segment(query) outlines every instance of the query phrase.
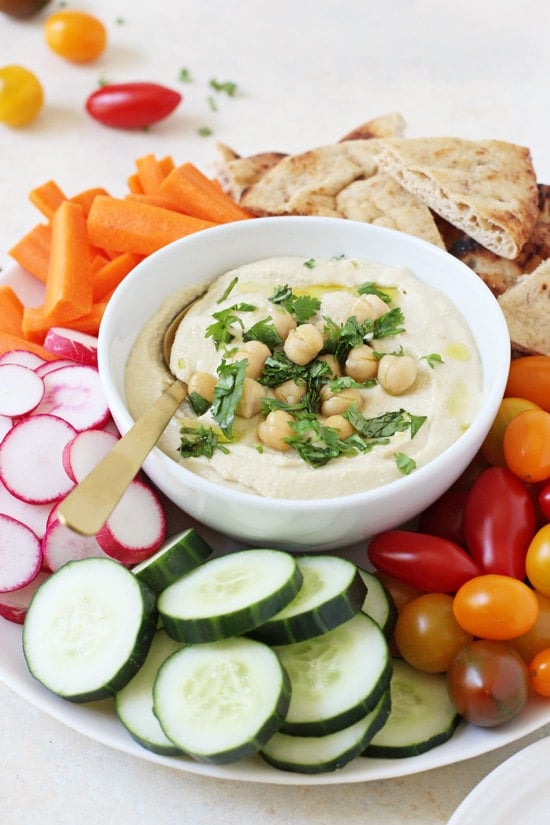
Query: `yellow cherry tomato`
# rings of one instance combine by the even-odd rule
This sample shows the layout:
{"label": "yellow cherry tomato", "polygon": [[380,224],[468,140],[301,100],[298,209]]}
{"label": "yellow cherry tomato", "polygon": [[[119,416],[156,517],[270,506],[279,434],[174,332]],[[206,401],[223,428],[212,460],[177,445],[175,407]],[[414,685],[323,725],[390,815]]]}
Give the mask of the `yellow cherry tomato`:
{"label": "yellow cherry tomato", "polygon": [[535,589],[544,595],[550,597],[550,522],[539,529],[528,546],[526,558],[526,570],[527,576],[530,582]]}
{"label": "yellow cherry tomato", "polygon": [[504,434],[507,427],[511,420],[518,414],[527,409],[540,409],[537,404],[527,399],[514,397],[504,397],[500,405],[492,425],[481,447],[481,452],[484,457],[491,465],[495,466],[506,467],[506,460],[504,455],[503,444]]}
{"label": "yellow cherry tomato", "polygon": [[44,26],[44,34],[47,45],[58,55],[72,62],[79,63],[84,63],[92,61],[99,57],[106,48],[107,40],[106,28],[100,20],[88,13],[74,10],[63,10],[50,15],[46,20]]}
{"label": "yellow cherry tomato", "polygon": [[33,120],[42,108],[44,99],[44,92],[41,84],[33,72],[19,65],[9,65],[0,68],[0,121],[11,127],[21,127]]}

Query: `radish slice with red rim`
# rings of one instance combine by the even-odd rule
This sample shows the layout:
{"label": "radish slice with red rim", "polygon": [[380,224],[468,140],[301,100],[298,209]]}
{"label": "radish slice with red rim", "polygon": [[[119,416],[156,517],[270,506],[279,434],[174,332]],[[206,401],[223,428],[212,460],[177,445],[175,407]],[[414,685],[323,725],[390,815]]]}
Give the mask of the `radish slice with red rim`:
{"label": "radish slice with red rim", "polygon": [[119,440],[116,435],[104,430],[95,429],[80,431],[66,446],[63,453],[63,461],[66,472],[76,483],[80,482],[99,462],[112,448]]}
{"label": "radish slice with red rim", "polygon": [[61,357],[70,359],[80,364],[84,364],[93,366],[97,366],[97,349],[98,343],[97,338],[87,333],[60,327],[52,327],[46,334],[43,345],[46,350]]}
{"label": "radish slice with red rim", "polygon": [[39,413],[53,414],[67,421],[78,431],[102,427],[109,418],[110,413],[102,386],[97,368],[85,365],[73,364],[49,372],[43,378],[45,389],[44,398],[34,412]]}
{"label": "radish slice with red rim", "polygon": [[166,518],[158,496],[147,484],[135,478],[126,490],[110,516],[96,536],[98,542],[106,554],[127,565],[133,565],[147,558],[159,549],[166,536]]}
{"label": "radish slice with red rim", "polygon": [[4,353],[0,357],[0,364],[17,364],[28,367],[31,369],[35,369],[46,362],[46,358],[45,360],[35,353],[25,350],[11,350]]}
{"label": "radish slice with red rim", "polygon": [[76,533],[71,530],[54,517],[50,520],[42,541],[42,550],[44,567],[53,573],[69,561],[92,557],[107,557],[94,536],[83,536]]}
{"label": "radish slice with red rim", "polygon": [[44,534],[49,516],[53,506],[51,503],[41,504],[37,504],[26,502],[15,496],[4,485],[0,480],[0,512],[10,516],[27,525],[40,539]]}
{"label": "radish slice with red rim", "polygon": [[[42,568],[42,553],[40,540],[28,526],[6,514],[0,513],[0,593],[19,589],[30,583]],[[18,552],[13,552],[16,547]]]}
{"label": "radish slice with red rim", "polygon": [[69,359],[55,359],[57,360],[47,361],[35,368],[35,371],[39,376],[44,377],[48,373],[56,370],[66,366],[73,366],[74,362]]}
{"label": "radish slice with red rim", "polygon": [[51,575],[45,571],[40,571],[31,582],[24,587],[16,590],[3,593],[0,593],[0,616],[7,620],[17,624],[23,624],[27,611],[33,596],[42,583]]}
{"label": "radish slice with red rim", "polygon": [[4,437],[9,431],[12,428],[13,424],[11,417],[3,415],[0,415],[0,443]]}
{"label": "radish slice with red rim", "polygon": [[34,410],[40,404],[45,392],[45,387],[42,378],[31,368],[18,364],[0,364],[0,414],[6,416],[22,416]]}
{"label": "radish slice with red rim", "polygon": [[11,494],[25,501],[42,504],[59,500],[71,490],[74,483],[64,470],[62,456],[65,445],[76,434],[76,430],[67,421],[52,415],[41,414],[28,416],[15,424],[0,444],[0,478]]}

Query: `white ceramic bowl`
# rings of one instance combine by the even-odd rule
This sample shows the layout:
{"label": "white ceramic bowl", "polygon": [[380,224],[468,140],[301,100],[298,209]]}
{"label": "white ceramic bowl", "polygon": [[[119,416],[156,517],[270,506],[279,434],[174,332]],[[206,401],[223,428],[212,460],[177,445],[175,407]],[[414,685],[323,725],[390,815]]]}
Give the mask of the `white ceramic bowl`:
{"label": "white ceramic bowl", "polygon": [[482,281],[465,265],[433,245],[403,233],[363,223],[331,218],[285,217],[256,219],[219,226],[176,241],[143,261],[120,285],[109,302],[99,334],[99,367],[112,415],[122,434],[133,424],[124,399],[124,371],[129,352],[144,322],[158,309],[165,299],[187,283],[206,284],[232,267],[273,255],[294,255],[322,258],[343,254],[392,266],[405,266],[421,280],[440,289],[453,301],[469,324],[480,354],[483,372],[483,399],[480,411],[467,431],[441,455],[411,474],[376,489],[342,497],[319,500],[286,500],[267,498],[236,491],[193,474],[155,447],[143,466],[148,476],[175,504],[206,525],[247,544],[304,550],[327,550],[347,546],[408,521],[442,494],[463,472],[477,452],[497,412],[508,373],[510,344],[507,328],[497,302]]}

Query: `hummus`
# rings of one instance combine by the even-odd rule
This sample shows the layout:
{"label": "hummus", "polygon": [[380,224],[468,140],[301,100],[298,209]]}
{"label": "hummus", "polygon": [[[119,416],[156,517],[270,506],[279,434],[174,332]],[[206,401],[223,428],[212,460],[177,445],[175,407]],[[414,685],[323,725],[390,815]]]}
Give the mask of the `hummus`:
{"label": "hummus", "polygon": [[[479,407],[482,393],[482,370],[476,346],[464,318],[442,293],[414,277],[408,270],[347,258],[324,260],[293,257],[275,257],[240,266],[217,279],[182,319],[172,348],[171,371],[187,385],[199,373],[215,377],[217,401],[197,408],[191,396],[183,403],[159,442],[161,449],[194,473],[257,495],[288,499],[336,497],[384,485],[426,464],[455,441],[468,428]],[[153,402],[172,379],[160,355],[163,331],[177,311],[201,292],[195,286],[175,294],[142,329],[130,355],[126,371],[126,396],[132,416],[138,415]],[[261,385],[262,410],[239,415],[235,408],[242,390],[243,374],[238,370],[243,340],[264,340],[271,353],[255,383]],[[296,367],[296,386],[308,386],[309,409],[276,401],[277,384],[266,378],[270,362]],[[304,365],[294,366],[283,350],[288,330],[306,325],[322,333],[322,349]],[[353,389],[354,401],[343,417],[351,423],[351,436],[326,423],[328,414],[322,406],[317,391],[328,383],[329,396]],[[274,408],[284,408],[294,437],[279,450],[260,440],[258,426]],[[380,373],[363,382],[346,376],[345,360],[350,350],[368,344]],[[391,355],[413,366],[412,383],[397,388],[383,383],[381,363]],[[343,380],[322,371],[315,385],[312,368],[328,352],[336,355]],[[202,454],[196,439],[199,433],[215,436],[208,454]],[[376,302],[378,315],[369,320],[361,315],[363,302]]]}

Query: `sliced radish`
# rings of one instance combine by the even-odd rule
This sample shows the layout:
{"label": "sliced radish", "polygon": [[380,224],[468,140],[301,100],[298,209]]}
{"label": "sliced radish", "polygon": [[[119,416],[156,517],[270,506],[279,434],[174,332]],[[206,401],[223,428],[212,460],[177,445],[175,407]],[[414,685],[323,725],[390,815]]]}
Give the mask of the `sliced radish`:
{"label": "sliced radish", "polygon": [[13,423],[12,419],[8,416],[0,415],[0,443],[9,430],[13,427]]}
{"label": "sliced radish", "polygon": [[107,556],[100,546],[95,537],[79,535],[71,530],[54,517],[50,521],[45,533],[42,543],[42,550],[45,569],[54,572],[67,562],[90,557],[103,557]]}
{"label": "sliced radish", "polygon": [[15,424],[0,444],[0,478],[11,493],[24,501],[42,504],[55,501],[67,494],[74,484],[63,468],[63,450],[66,444],[76,433],[74,427],[66,421],[53,415],[39,414],[28,416]]}
{"label": "sliced radish", "polygon": [[32,368],[18,364],[0,364],[0,414],[7,416],[21,416],[35,409],[41,401],[45,392],[44,381]]}
{"label": "sliced radish", "polygon": [[96,337],[82,332],[60,327],[52,327],[46,334],[43,346],[48,351],[61,357],[70,359],[80,364],[84,364],[93,366],[97,366],[97,350],[98,342]]}
{"label": "sliced radish", "polygon": [[66,366],[48,373],[43,378],[45,389],[44,398],[34,412],[38,414],[46,413],[56,415],[67,421],[78,431],[89,429],[96,427],[102,427],[108,419],[110,413],[102,386],[97,368],[84,365],[75,364],[70,366]]}
{"label": "sliced radish", "polygon": [[148,485],[136,478],[127,489],[111,515],[96,536],[98,543],[108,555],[127,565],[133,565],[147,558],[159,549],[166,536],[166,518],[158,496]]}
{"label": "sliced radish", "polygon": [[62,367],[68,366],[72,366],[76,363],[69,359],[56,359],[58,360],[47,361],[36,367],[35,371],[39,376],[44,377],[48,373],[56,370]]}
{"label": "sliced radish", "polygon": [[27,525],[40,539],[44,534],[49,516],[53,506],[51,503],[43,504],[35,504],[24,501],[13,495],[0,481],[0,512],[10,516]]}
{"label": "sliced radish", "polygon": [[105,431],[113,434],[120,438],[120,432],[117,427],[111,415],[108,419],[102,429]]}
{"label": "sliced radish", "polygon": [[34,594],[40,586],[51,574],[45,571],[40,571],[30,583],[24,587],[17,590],[0,593],[0,615],[7,620],[17,624],[23,624],[27,610]]}
{"label": "sliced radish", "polygon": [[29,367],[31,369],[35,369],[47,361],[35,353],[25,350],[20,350],[16,349],[5,352],[0,357],[0,364],[18,364]]}
{"label": "sliced radish", "polygon": [[27,525],[3,513],[0,516],[0,592],[12,591],[24,587],[32,581],[41,569],[42,563],[42,552],[40,540]]}
{"label": "sliced radish", "polygon": [[79,432],[66,446],[63,453],[63,461],[66,473],[76,482],[80,482],[99,462],[112,448],[119,439],[113,434],[105,430],[93,429]]}

